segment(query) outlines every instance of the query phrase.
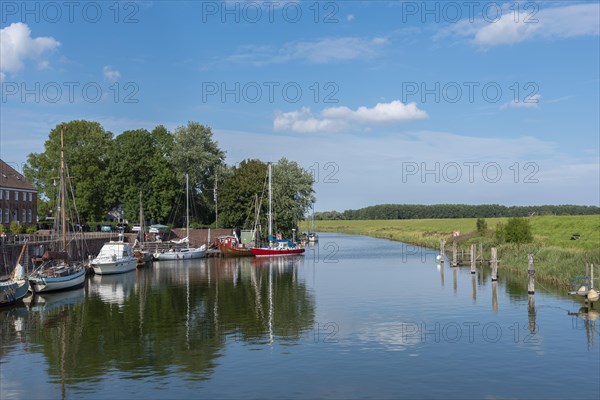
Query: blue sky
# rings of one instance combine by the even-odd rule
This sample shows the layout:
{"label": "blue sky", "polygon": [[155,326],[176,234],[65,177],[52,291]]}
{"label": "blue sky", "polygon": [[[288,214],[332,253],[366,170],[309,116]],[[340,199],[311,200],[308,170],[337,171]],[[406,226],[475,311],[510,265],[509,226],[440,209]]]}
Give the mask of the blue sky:
{"label": "blue sky", "polygon": [[162,123],[171,130],[192,120],[209,125],[231,164],[251,157],[273,162],[284,156],[315,172],[316,210],[341,210],[385,203],[496,203],[508,205],[547,204],[600,204],[600,103],[600,11],[599,2],[486,2],[276,1],[133,2],[3,2],[0,6],[1,50],[0,157],[18,168],[30,152],[41,152],[49,131],[63,120],[94,119],[116,135],[128,129],[151,128]]}

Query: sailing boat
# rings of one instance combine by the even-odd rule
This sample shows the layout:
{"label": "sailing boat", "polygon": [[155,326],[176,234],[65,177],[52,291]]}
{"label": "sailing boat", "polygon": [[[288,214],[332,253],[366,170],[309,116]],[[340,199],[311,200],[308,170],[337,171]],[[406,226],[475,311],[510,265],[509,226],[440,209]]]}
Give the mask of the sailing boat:
{"label": "sailing boat", "polygon": [[153,261],[153,254],[148,250],[144,249],[144,245],[146,232],[144,214],[143,215],[142,197],[142,193],[140,190],[140,203],[139,226],[139,240],[137,239],[132,247],[135,256],[137,260],[137,267],[140,268]]}
{"label": "sailing boat", "polygon": [[23,246],[16,265],[12,275],[8,280],[2,281],[0,283],[0,306],[11,305],[17,302],[27,295],[29,288],[29,284],[24,267],[20,264],[27,242],[27,240]]}
{"label": "sailing boat", "polygon": [[186,237],[176,242],[178,244],[186,243],[186,247],[177,249],[172,249],[165,251],[154,253],[154,260],[181,260],[202,258],[206,257],[206,244],[198,248],[191,248],[189,245],[189,177],[186,173]]}
{"label": "sailing boat", "polygon": [[56,213],[55,230],[61,232],[61,248],[59,252],[47,252],[42,259],[42,264],[35,269],[29,276],[29,282],[31,289],[34,293],[39,293],[52,291],[72,289],[78,287],[83,286],[86,276],[86,269],[83,261],[75,262],[69,262],[68,258],[67,225],[68,227],[67,216],[66,164],[64,153],[64,133],[61,127],[60,167],[59,186],[59,195],[57,204],[60,210]]}
{"label": "sailing boat", "polygon": [[255,256],[260,257],[296,255],[304,254],[305,250],[303,247],[297,247],[296,244],[291,241],[273,237],[272,234],[272,164],[268,163],[268,189],[269,203],[268,222],[269,246],[265,247],[251,247],[250,250]]}
{"label": "sailing boat", "polygon": [[312,204],[312,228],[311,232],[308,233],[308,240],[310,243],[314,243],[318,242],[318,236],[315,232],[314,215],[314,201]]}

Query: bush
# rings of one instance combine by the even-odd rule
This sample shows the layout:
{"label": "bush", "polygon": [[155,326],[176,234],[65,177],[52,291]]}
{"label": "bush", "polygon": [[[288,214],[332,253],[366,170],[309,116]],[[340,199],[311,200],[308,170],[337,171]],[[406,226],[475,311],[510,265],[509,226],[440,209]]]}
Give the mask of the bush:
{"label": "bush", "polygon": [[16,221],[12,221],[9,228],[12,234],[16,235],[20,234],[24,232],[24,226],[20,224]]}
{"label": "bush", "polygon": [[485,234],[487,230],[487,223],[484,218],[478,218],[476,223],[476,227],[477,231],[481,236],[485,235]]}
{"label": "bush", "polygon": [[29,234],[35,234],[37,232],[37,228],[35,226],[31,226],[26,228],[26,233]]}
{"label": "bush", "polygon": [[495,237],[498,243],[512,243],[519,244],[530,243],[533,241],[533,237],[529,220],[524,218],[510,218],[505,225],[501,223],[498,224],[495,234]]}

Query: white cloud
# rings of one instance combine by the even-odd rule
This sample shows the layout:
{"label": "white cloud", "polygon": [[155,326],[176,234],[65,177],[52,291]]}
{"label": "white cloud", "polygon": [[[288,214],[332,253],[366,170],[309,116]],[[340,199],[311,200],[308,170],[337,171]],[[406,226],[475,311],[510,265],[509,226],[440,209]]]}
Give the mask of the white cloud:
{"label": "white cloud", "polygon": [[38,67],[43,68],[47,68],[49,64],[47,60],[43,59],[44,54],[52,51],[59,47],[60,43],[52,37],[43,37],[31,38],[31,29],[24,23],[18,22],[10,25],[0,30],[0,80],[4,80],[6,73],[14,73],[23,69],[25,65],[26,60],[31,59],[37,61]]}
{"label": "white cloud", "polygon": [[505,104],[500,107],[500,109],[515,108],[528,108],[533,109],[538,108],[539,101],[542,96],[538,94],[526,97],[523,101],[514,99],[512,101]]}
{"label": "white cloud", "polygon": [[596,36],[600,34],[600,25],[597,20],[600,12],[600,4],[575,4],[566,6],[543,8],[537,3],[530,3],[535,4],[537,8],[521,8],[517,14],[513,9],[515,4],[505,4],[502,8],[502,15],[498,20],[494,20],[492,16],[488,17],[488,21],[482,18],[472,21],[465,19],[454,24],[438,33],[437,38],[450,35],[469,38],[475,44],[483,48],[518,43],[528,40],[539,38],[549,39],[558,38],[567,38],[579,36]]}
{"label": "white cloud", "polygon": [[304,107],[298,111],[287,112],[276,115],[273,124],[274,131],[292,131],[301,133],[314,132],[337,132],[345,129],[349,129],[351,124],[355,126],[360,124],[397,122],[427,118],[427,113],[417,107],[416,102],[405,104],[398,100],[395,100],[389,103],[377,103],[374,107],[370,108],[362,106],[355,110],[349,108],[344,106],[338,107],[332,107],[322,110],[318,116],[313,115],[308,107]]}
{"label": "white cloud", "polygon": [[258,66],[290,62],[296,60],[304,60],[312,64],[324,64],[332,62],[340,62],[361,59],[369,59],[379,55],[379,50],[388,43],[388,38],[378,37],[368,39],[353,37],[342,37],[340,38],[328,38],[312,41],[288,42],[278,48],[271,46],[260,46],[252,45],[243,47],[239,52],[229,57],[229,61],[241,63],[248,63]]}
{"label": "white cloud", "polygon": [[120,72],[119,71],[114,69],[109,65],[103,67],[103,71],[104,79],[109,82],[113,83],[119,80],[121,76]]}

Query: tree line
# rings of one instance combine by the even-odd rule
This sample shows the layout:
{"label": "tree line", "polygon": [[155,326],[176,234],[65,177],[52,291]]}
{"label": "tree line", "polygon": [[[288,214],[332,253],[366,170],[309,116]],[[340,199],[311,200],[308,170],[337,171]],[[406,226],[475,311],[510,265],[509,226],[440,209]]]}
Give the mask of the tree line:
{"label": "tree line", "polygon": [[470,205],[464,204],[443,204],[429,205],[407,204],[385,204],[372,206],[354,210],[348,210],[341,212],[335,211],[315,212],[315,219],[320,220],[377,220],[400,219],[473,218],[518,217],[526,217],[536,215],[583,215],[600,214],[600,207],[594,206],[568,205],[515,206],[506,206],[495,204]]}
{"label": "tree line", "polygon": [[[60,124],[50,131],[42,153],[29,153],[23,174],[39,190],[38,216],[51,215],[56,212],[57,184],[60,162],[60,135],[63,130],[65,158],[68,168],[68,185],[72,188],[79,218],[88,223],[106,221],[108,212],[116,210],[127,220],[137,222],[141,202],[147,222],[181,226],[185,225],[185,174],[189,176],[191,226],[243,227],[254,224],[256,213],[252,208],[256,195],[260,196],[264,193],[267,167],[267,163],[259,160],[247,160],[237,165],[225,164],[225,152],[213,138],[211,128],[196,122],[189,122],[171,132],[161,124],[150,131],[145,129],[129,130],[117,135],[105,130],[98,121],[76,120]],[[312,174],[292,161],[283,158],[273,165],[274,228],[289,233],[306,214],[314,197]],[[263,221],[266,217],[266,201],[263,201],[259,215]]]}

